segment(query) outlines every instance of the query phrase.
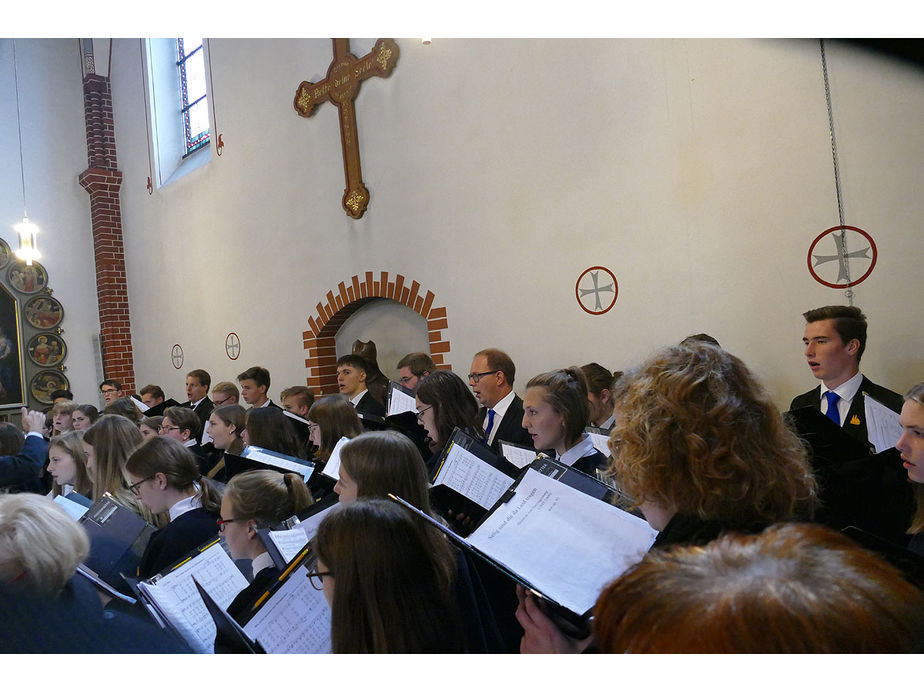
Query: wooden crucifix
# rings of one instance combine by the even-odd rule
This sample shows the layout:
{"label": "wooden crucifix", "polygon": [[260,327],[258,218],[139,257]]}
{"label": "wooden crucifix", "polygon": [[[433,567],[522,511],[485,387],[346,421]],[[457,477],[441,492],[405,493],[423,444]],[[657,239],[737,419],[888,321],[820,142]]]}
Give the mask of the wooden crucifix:
{"label": "wooden crucifix", "polygon": [[304,81],[299,84],[294,100],[294,108],[300,116],[307,118],[312,116],[317,106],[328,100],[339,106],[340,127],[346,185],[342,201],[343,209],[355,220],[363,216],[369,201],[369,194],[363,183],[359,151],[354,101],[362,81],[372,76],[389,77],[396,63],[399,53],[397,44],[391,39],[379,39],[371,51],[360,60],[350,53],[349,39],[335,39],[333,41],[333,59],[325,79],[316,83]]}

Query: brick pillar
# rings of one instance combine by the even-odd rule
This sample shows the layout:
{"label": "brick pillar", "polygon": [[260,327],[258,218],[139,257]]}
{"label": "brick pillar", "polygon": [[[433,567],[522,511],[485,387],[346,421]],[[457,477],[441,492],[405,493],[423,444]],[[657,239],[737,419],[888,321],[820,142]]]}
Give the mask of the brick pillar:
{"label": "brick pillar", "polygon": [[88,152],[88,167],[79,177],[79,182],[90,194],[90,209],[94,248],[99,315],[100,319],[103,369],[106,378],[114,378],[120,382],[127,394],[135,390],[131,331],[125,267],[119,192],[123,175],[117,168],[110,86],[109,79],[92,73],[84,77],[85,116]]}

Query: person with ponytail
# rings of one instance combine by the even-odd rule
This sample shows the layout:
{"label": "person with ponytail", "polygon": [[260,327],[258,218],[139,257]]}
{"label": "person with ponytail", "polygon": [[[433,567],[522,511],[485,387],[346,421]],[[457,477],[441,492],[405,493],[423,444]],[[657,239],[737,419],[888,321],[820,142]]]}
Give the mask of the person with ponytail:
{"label": "person with ponytail", "polygon": [[153,514],[168,513],[170,521],[152,535],[139,564],[138,574],[141,579],[147,579],[170,567],[176,561],[217,535],[221,496],[211,480],[202,477],[194,454],[176,440],[166,436],[160,436],[148,440],[132,452],[125,465],[130,490]]}
{"label": "person with ponytail", "polygon": [[595,477],[597,469],[606,468],[608,457],[596,449],[590,436],[583,432],[589,421],[589,406],[586,380],[581,370],[577,366],[536,375],[528,383],[524,398],[524,413],[522,424],[532,438],[535,451],[554,450],[555,459],[572,468]]}
{"label": "person with ponytail", "polygon": [[313,504],[313,499],[303,479],[296,473],[282,473],[271,470],[255,470],[240,473],[230,479],[221,502],[220,530],[230,554],[235,560],[251,559],[253,580],[233,601],[227,609],[228,614],[240,623],[245,623],[253,602],[279,577],[280,573],[266,549],[256,529],[274,527]]}

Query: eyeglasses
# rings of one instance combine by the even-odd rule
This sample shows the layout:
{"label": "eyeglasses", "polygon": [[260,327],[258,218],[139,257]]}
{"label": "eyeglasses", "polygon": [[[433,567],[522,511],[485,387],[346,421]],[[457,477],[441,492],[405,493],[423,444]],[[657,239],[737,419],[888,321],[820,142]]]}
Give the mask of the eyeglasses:
{"label": "eyeglasses", "polygon": [[468,379],[472,382],[477,384],[482,377],[499,372],[498,370],[493,370],[495,371],[490,371],[478,373],[468,373]]}
{"label": "eyeglasses", "polygon": [[314,431],[319,429],[320,428],[319,424],[313,422],[309,422],[308,427],[310,432],[314,432]]}
{"label": "eyeglasses", "polygon": [[216,522],[219,528],[219,531],[225,531],[225,524],[231,523],[237,521],[237,518],[233,518],[225,519],[220,518],[216,520]]}
{"label": "eyeglasses", "polygon": [[323,577],[328,576],[333,577],[333,573],[328,571],[323,572],[313,571],[306,574],[312,587],[319,591],[323,590]]}
{"label": "eyeglasses", "polygon": [[111,389],[101,389],[101,392],[104,394],[114,393],[118,391],[117,390],[113,388],[109,388]]}
{"label": "eyeglasses", "polygon": [[149,480],[153,479],[157,475],[152,475],[132,484],[128,487],[135,496],[140,496],[140,492],[138,488],[140,485]]}
{"label": "eyeglasses", "polygon": [[219,401],[212,400],[213,405],[216,407],[223,405],[226,402],[232,398],[229,396]]}
{"label": "eyeglasses", "polygon": [[398,379],[400,383],[405,385],[418,376],[405,376]]}
{"label": "eyeglasses", "polygon": [[416,412],[416,418],[421,419],[423,415],[426,411],[428,411],[434,407],[430,406]]}
{"label": "eyeglasses", "polygon": [[157,430],[161,433],[163,433],[167,431],[176,430],[181,430],[179,426],[174,426],[160,425]]}

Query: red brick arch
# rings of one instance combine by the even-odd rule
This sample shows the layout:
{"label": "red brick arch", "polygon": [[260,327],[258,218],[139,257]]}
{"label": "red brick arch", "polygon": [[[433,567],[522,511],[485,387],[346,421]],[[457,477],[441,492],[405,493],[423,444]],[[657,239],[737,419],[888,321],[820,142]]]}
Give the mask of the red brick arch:
{"label": "red brick arch", "polygon": [[442,340],[442,331],[448,327],[446,307],[433,307],[434,293],[428,290],[422,295],[420,283],[414,280],[408,286],[404,276],[399,274],[390,282],[388,272],[381,271],[378,279],[374,279],[374,272],[367,271],[363,280],[355,274],[349,282],[340,282],[336,291],[328,291],[325,297],[316,304],[316,313],[308,318],[310,329],[303,332],[304,346],[307,352],[306,366],[309,370],[307,384],[318,395],[337,393],[335,336],[346,320],[365,304],[377,299],[389,299],[411,308],[427,320],[430,356],[440,369],[451,370],[451,365],[445,362],[450,350],[450,342]]}

